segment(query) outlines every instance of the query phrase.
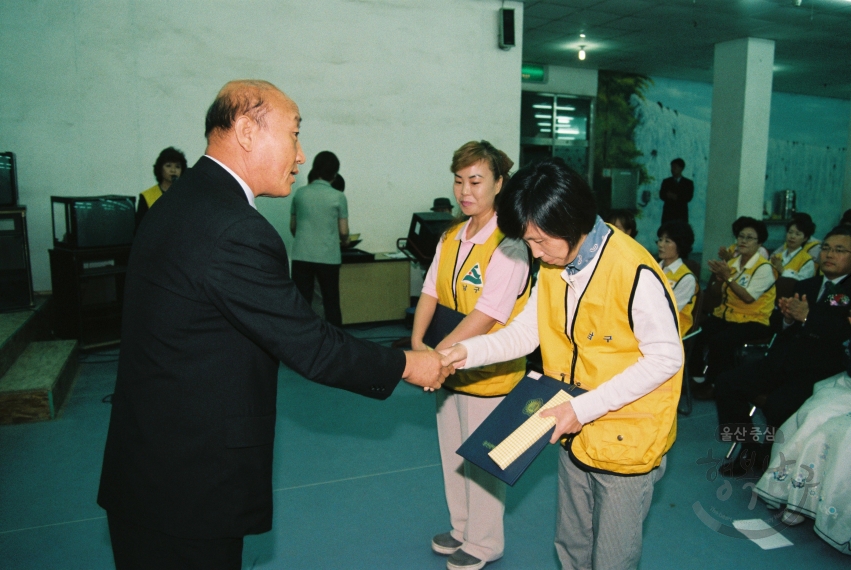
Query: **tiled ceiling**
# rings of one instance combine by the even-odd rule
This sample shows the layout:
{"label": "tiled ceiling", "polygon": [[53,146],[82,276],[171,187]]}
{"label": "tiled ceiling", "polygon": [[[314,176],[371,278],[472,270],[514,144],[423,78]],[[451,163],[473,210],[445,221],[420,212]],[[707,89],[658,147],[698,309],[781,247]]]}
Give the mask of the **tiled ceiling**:
{"label": "tiled ceiling", "polygon": [[[713,83],[714,44],[747,37],[775,40],[775,56],[774,91],[851,100],[851,0],[525,0],[524,13],[523,62],[636,73],[651,76]],[[584,44],[587,56],[583,62],[578,59],[578,50]]]}

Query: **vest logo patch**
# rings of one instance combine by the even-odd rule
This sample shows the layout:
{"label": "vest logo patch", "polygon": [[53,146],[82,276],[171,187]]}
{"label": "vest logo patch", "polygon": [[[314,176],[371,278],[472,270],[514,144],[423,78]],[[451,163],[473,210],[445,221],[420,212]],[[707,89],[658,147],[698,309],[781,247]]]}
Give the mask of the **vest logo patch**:
{"label": "vest logo patch", "polygon": [[483,283],[481,275],[481,269],[479,263],[476,263],[464,277],[463,276],[462,282],[470,283],[474,285],[482,285]]}
{"label": "vest logo patch", "polygon": [[527,402],[522,411],[524,415],[530,416],[534,415],[543,405],[543,399],[532,399]]}

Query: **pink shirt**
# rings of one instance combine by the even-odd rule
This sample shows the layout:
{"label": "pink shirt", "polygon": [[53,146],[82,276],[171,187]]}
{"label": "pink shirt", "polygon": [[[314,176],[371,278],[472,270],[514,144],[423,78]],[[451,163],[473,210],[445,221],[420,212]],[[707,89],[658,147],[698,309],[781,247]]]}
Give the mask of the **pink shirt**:
{"label": "pink shirt", "polygon": [[[475,309],[504,324],[510,316],[518,297],[526,286],[529,268],[529,259],[525,243],[520,240],[505,238],[493,254],[485,272],[484,289],[476,304]],[[469,240],[466,236],[470,221],[468,220],[455,239],[461,241],[459,254],[455,269],[457,273],[473,246],[484,244],[497,228],[497,218],[496,215]],[[445,237],[445,233],[437,247],[434,258],[425,278],[422,293],[437,298],[436,284],[441,252]]]}

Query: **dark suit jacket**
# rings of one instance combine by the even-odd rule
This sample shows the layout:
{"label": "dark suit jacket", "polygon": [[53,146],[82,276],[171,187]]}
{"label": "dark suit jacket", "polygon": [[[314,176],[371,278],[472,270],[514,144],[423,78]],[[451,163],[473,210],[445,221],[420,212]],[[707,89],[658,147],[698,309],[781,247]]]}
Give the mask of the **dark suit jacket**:
{"label": "dark suit jacket", "polygon": [[[846,369],[845,349],[843,345],[851,336],[851,325],[848,321],[851,304],[833,306],[827,302],[817,299],[823,280],[821,275],[797,282],[795,292],[802,296],[806,294],[809,307],[808,315],[805,323],[796,322],[778,334],[769,353],[770,366],[779,373],[787,376],[791,374],[803,381],[814,382],[828,377]],[[839,285],[842,292],[851,300],[851,279],[847,276]]]}
{"label": "dark suit jacket", "polygon": [[405,369],[405,353],[354,338],[320,320],[305,303],[290,278],[283,241],[270,224],[250,206],[239,183],[215,162],[203,156],[143,218],[132,249],[126,278],[121,351],[97,503],[113,514],[171,535],[190,538],[238,537],[270,530],[272,510],[272,459],[279,360],[311,380],[379,399],[389,397]]}
{"label": "dark suit jacket", "polygon": [[[660,197],[664,202],[662,217],[662,223],[673,220],[680,220],[688,222],[688,203],[693,199],[694,189],[693,181],[684,177],[680,178],[678,183],[674,177],[670,177],[663,180],[660,190]],[[670,192],[675,192],[676,199],[671,199],[666,196]]]}

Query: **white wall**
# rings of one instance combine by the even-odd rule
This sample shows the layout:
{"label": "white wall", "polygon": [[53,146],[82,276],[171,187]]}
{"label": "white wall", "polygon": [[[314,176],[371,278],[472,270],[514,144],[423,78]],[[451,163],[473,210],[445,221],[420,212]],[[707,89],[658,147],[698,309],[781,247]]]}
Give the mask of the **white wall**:
{"label": "white wall", "polygon": [[[362,249],[382,251],[394,250],[396,238],[406,235],[412,211],[427,211],[436,196],[451,196],[452,178],[448,170],[453,150],[470,139],[488,139],[516,160],[519,153],[519,130],[521,46],[504,52],[497,47],[498,0],[314,0],[260,0],[242,3],[219,1],[109,0],[60,3],[45,1],[0,3],[0,48],[5,58],[0,70],[0,150],[17,153],[21,205],[27,205],[35,290],[51,288],[47,251],[52,245],[49,197],[55,195],[137,194],[155,183],[151,166],[160,150],[170,144],[184,150],[191,165],[204,151],[203,118],[218,89],[231,78],[264,78],[276,84],[298,103],[303,117],[302,139],[308,161],[296,185],[304,184],[310,161],[320,150],[332,150],[340,157],[349,205],[351,231],[363,234]],[[259,208],[285,234],[290,199],[260,199]],[[517,10],[518,47],[522,45],[522,3],[505,2]]]}

